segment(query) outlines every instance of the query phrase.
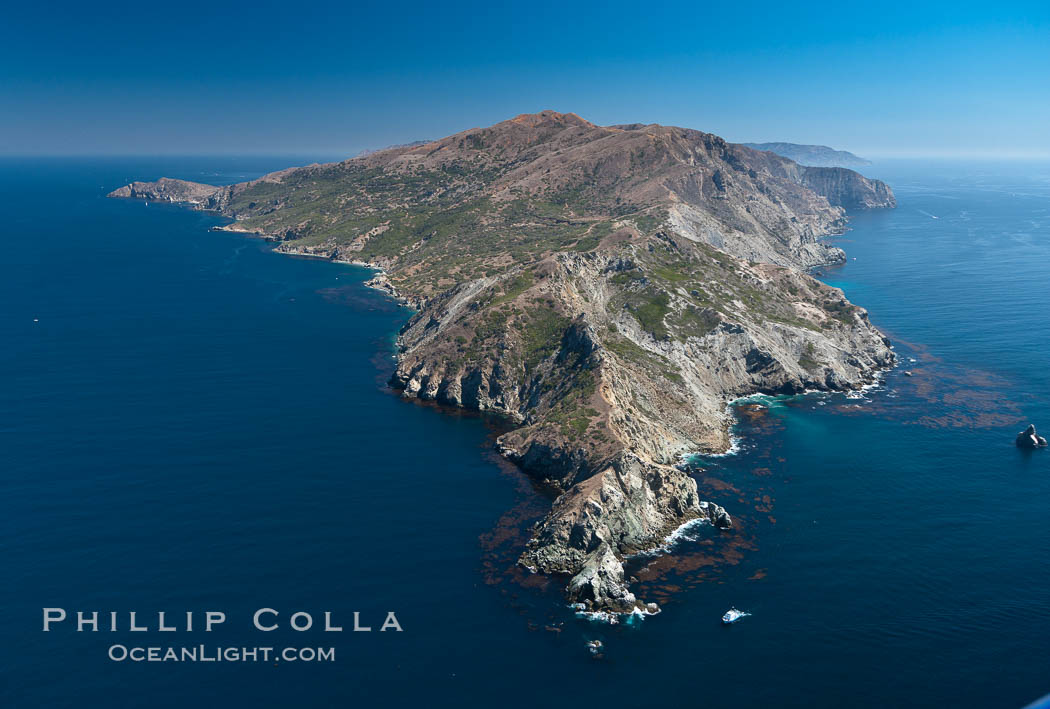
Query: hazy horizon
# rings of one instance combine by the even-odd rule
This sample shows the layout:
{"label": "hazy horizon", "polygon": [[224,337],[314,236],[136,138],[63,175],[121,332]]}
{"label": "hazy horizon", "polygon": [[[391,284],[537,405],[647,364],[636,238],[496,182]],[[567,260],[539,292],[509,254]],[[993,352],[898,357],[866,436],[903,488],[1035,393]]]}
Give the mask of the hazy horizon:
{"label": "hazy horizon", "polygon": [[813,2],[800,8],[764,3],[726,7],[678,3],[634,4],[614,2],[591,8],[538,3],[527,10],[469,4],[384,8],[316,4],[288,10],[278,3],[257,3],[252,12],[202,3],[183,3],[175,16],[165,8],[118,2],[99,7],[13,6],[0,30],[0,155],[353,155],[363,150],[443,136],[544,109],[574,112],[597,124],[658,123],[704,130],[736,142],[787,142],[825,145],[867,157],[1050,158],[1050,51],[1050,6],[1007,2],[991,8],[938,3],[884,6],[874,10]]}

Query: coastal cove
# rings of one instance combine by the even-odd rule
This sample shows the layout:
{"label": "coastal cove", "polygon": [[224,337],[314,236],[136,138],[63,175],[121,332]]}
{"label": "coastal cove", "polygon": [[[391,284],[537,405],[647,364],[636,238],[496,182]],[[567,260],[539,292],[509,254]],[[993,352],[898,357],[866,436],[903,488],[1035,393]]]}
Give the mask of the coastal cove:
{"label": "coastal cove", "polygon": [[[239,182],[288,165],[289,158],[120,161],[62,160],[0,163],[6,236],[3,326],[10,339],[0,426],[12,462],[4,476],[6,558],[12,573],[1,598],[3,627],[13,629],[0,670],[5,706],[62,705],[78,688],[78,706],[135,706],[148,688],[154,706],[184,706],[207,693],[232,700],[417,704],[489,693],[508,706],[534,706],[550,698],[550,665],[577,678],[557,690],[560,702],[616,701],[625,676],[645,685],[646,703],[676,706],[697,700],[790,706],[1021,705],[1047,691],[1039,650],[1050,628],[1043,501],[1050,490],[1050,457],[1015,450],[1012,437],[1030,421],[1049,431],[1050,325],[1039,314],[1050,298],[1044,272],[1050,257],[1050,166],[887,163],[862,170],[895,188],[898,210],[852,215],[851,231],[833,241],[854,261],[819,272],[888,333],[903,364],[863,396],[824,393],[738,404],[735,455],[698,459],[690,470],[702,494],[734,515],[733,532],[691,525],[670,545],[674,553],[629,558],[641,597],[659,601],[664,611],[641,622],[611,626],[576,618],[560,596],[564,578],[528,575],[514,564],[531,524],[543,516],[550,496],[493,451],[505,423],[456,410],[407,403],[387,388],[396,333],[411,313],[364,284],[373,272],[356,266],[275,254],[271,243],[212,229],[223,219],[166,205],[104,199],[118,185],[162,175],[215,184]],[[339,639],[337,665],[109,667],[106,637],[40,635],[39,612],[45,606],[155,611],[220,606],[248,613],[261,606],[397,615],[405,631]],[[754,614],[730,629],[719,625],[720,614],[733,605]],[[267,643],[324,643],[280,630]],[[226,629],[217,642],[252,645],[258,639]],[[584,642],[597,639],[605,645],[602,659],[592,658]]]}

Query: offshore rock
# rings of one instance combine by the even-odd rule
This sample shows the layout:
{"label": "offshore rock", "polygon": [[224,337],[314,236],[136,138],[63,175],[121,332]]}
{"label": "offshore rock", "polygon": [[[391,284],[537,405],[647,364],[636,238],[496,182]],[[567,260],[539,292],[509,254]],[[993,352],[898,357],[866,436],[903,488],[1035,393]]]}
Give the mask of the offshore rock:
{"label": "offshore rock", "polygon": [[1045,447],[1048,445],[1046,438],[1037,435],[1034,424],[1030,424],[1026,429],[1018,434],[1015,440],[1016,445],[1021,448],[1030,449]]}
{"label": "offshore rock", "polygon": [[720,529],[728,529],[732,527],[732,519],[722,506],[706,501],[700,503],[704,516],[709,519],[712,525]]}

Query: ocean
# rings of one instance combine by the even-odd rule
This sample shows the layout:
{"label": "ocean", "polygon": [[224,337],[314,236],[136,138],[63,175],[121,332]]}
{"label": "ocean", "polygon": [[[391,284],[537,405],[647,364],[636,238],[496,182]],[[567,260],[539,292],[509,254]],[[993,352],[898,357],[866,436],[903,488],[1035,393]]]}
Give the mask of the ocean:
{"label": "ocean", "polygon": [[[387,388],[396,333],[410,313],[363,285],[369,270],[274,253],[265,241],[209,230],[220,218],[168,205],[105,199],[106,192],[132,180],[172,177],[227,184],[315,158],[160,158],[0,160],[3,258],[0,262],[0,501],[0,628],[0,707],[270,706],[552,705],[923,706],[1019,707],[1050,691],[1045,650],[1050,631],[1049,451],[1020,452],[1013,437],[1029,422],[1050,433],[1050,164],[886,161],[861,171],[892,184],[899,208],[854,215],[849,233],[835,239],[851,260],[817,274],[863,307],[893,341],[902,364],[863,395],[815,395],[739,402],[736,453],[692,461],[703,496],[724,505],[738,524],[730,534],[699,526],[682,531],[669,554],[634,557],[628,566],[640,595],[664,607],[657,616],[613,626],[574,617],[554,580],[527,575],[513,565],[521,543],[547,503],[545,493],[493,452],[501,421],[402,400]],[[334,661],[142,662],[110,660],[111,647],[334,648]],[[157,632],[158,611],[182,624],[186,610],[195,613],[194,631]],[[100,632],[75,632],[75,611],[101,611]],[[279,629],[264,633],[252,629],[252,614],[273,608]],[[71,618],[42,633],[42,608],[66,608]],[[719,619],[731,605],[753,614],[728,628]],[[309,613],[314,625],[301,633],[288,627],[293,613]],[[204,612],[223,611],[227,621],[204,633]],[[120,612],[120,631],[108,632],[109,611]],[[402,630],[379,630],[392,610]],[[131,610],[149,632],[128,631]],[[604,644],[598,658],[585,645],[596,638]],[[325,613],[344,632],[324,632]]]}

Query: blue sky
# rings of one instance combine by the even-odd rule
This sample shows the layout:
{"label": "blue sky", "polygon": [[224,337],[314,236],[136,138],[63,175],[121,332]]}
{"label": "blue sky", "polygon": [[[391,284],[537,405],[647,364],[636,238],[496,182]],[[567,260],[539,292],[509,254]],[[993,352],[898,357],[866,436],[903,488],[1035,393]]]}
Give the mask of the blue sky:
{"label": "blue sky", "polygon": [[888,2],[884,3],[610,2],[596,3],[330,3],[130,3],[117,0],[101,4],[9,3],[0,26],[0,153],[100,154],[232,153],[349,155],[366,148],[436,137],[546,108],[577,113],[597,123],[654,122],[704,129],[735,141],[781,140],[827,144],[869,155],[1050,155],[1050,3]]}

